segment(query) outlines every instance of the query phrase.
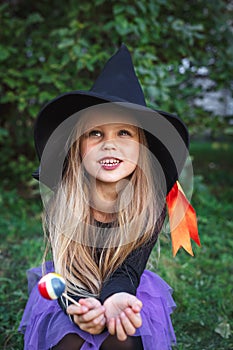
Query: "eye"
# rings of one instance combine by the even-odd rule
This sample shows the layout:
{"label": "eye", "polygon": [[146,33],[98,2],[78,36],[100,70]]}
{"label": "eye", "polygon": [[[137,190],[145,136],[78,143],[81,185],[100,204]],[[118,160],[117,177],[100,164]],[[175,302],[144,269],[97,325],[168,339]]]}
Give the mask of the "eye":
{"label": "eye", "polygon": [[125,129],[123,129],[119,131],[119,135],[122,136],[132,136],[131,132]]}
{"label": "eye", "polygon": [[91,130],[88,134],[89,137],[101,137],[102,136],[102,132],[98,130]]}

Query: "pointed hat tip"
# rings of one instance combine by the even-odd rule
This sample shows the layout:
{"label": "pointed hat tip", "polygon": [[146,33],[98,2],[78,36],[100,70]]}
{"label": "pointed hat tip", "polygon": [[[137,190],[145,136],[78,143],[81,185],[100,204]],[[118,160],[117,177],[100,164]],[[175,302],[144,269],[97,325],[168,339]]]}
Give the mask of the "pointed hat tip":
{"label": "pointed hat tip", "polygon": [[106,63],[102,71],[95,82],[91,90],[93,92],[104,95],[113,96],[118,100],[122,101],[123,100],[128,102],[146,106],[144,95],[138,79],[135,72],[131,55],[126,45],[123,42],[118,50]]}
{"label": "pointed hat tip", "polygon": [[123,42],[121,44],[121,48],[127,48],[126,44]]}
{"label": "pointed hat tip", "polygon": [[[115,54],[116,57],[119,57],[120,56],[125,58],[126,60],[126,58],[131,62],[130,65],[134,66],[133,65],[131,53],[129,49],[125,43],[122,43],[120,47]],[[113,54],[112,58],[114,56]],[[127,63],[129,64],[129,62]]]}
{"label": "pointed hat tip", "polygon": [[120,50],[127,50],[129,53],[129,50],[125,43],[123,41],[120,47]]}

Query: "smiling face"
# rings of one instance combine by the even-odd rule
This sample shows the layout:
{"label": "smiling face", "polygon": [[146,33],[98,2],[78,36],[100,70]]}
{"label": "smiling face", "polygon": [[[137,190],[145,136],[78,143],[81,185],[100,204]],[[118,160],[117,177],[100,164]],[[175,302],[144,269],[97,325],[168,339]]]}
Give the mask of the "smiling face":
{"label": "smiling face", "polygon": [[80,144],[81,157],[84,167],[90,176],[94,177],[98,181],[104,183],[115,183],[131,175],[136,168],[139,156],[139,141],[138,128],[134,124],[133,118],[128,115],[117,115],[113,112],[107,115],[95,114],[93,118],[88,118],[84,134],[81,139]]}

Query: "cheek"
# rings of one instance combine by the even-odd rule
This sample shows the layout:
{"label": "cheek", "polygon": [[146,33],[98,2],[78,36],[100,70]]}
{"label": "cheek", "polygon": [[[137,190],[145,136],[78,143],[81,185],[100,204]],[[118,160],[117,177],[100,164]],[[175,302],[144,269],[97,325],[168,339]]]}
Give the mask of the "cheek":
{"label": "cheek", "polygon": [[92,169],[93,165],[96,161],[97,157],[96,153],[97,149],[95,145],[92,145],[88,142],[83,142],[83,143],[80,148],[80,150],[81,160],[84,167],[88,172]]}
{"label": "cheek", "polygon": [[92,148],[90,144],[87,140],[83,140],[83,142],[81,142],[80,147],[80,152],[81,158],[82,160],[89,156],[90,154],[90,152]]}
{"label": "cheek", "polygon": [[136,165],[138,163],[139,155],[140,146],[139,143],[134,143],[129,149],[128,156],[129,160],[130,160]]}

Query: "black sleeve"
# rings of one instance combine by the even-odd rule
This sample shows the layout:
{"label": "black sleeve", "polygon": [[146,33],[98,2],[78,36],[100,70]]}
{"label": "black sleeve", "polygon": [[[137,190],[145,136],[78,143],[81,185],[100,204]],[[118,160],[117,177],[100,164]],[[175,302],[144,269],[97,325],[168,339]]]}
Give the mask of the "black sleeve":
{"label": "black sleeve", "polygon": [[[158,234],[154,234],[150,240],[145,245],[138,248],[131,252],[120,267],[115,270],[108,280],[104,282],[98,299],[103,303],[110,296],[116,293],[121,292],[126,292],[131,294],[136,295],[136,291],[138,286],[140,282],[140,278],[142,274],[145,269],[146,265],[152,250],[157,240]],[[62,296],[58,300],[59,305],[63,310],[66,314],[66,308],[72,303]],[[69,292],[68,294],[77,301],[81,298],[80,297],[72,295]]]}
{"label": "black sleeve", "polygon": [[[122,292],[126,292],[130,294],[136,295],[137,288],[140,282],[141,275],[145,269],[147,263],[152,250],[157,240],[159,232],[160,232],[166,215],[166,209],[165,207],[157,223],[154,233],[149,241],[144,245],[139,247],[132,251],[121,265],[112,274],[109,279],[104,282],[99,296],[97,299],[103,303],[110,296],[116,293]],[[60,306],[66,313],[66,309],[71,302],[67,301],[64,297],[60,297],[58,300]],[[77,301],[81,298],[74,295],[68,294]]]}
{"label": "black sleeve", "polygon": [[136,291],[138,286],[140,282],[140,278],[142,274],[145,269],[146,265],[152,250],[157,240],[157,234],[152,237],[152,238],[147,244],[138,248],[131,252],[121,266],[115,270],[108,280],[104,282],[100,295],[100,299],[102,303],[110,296],[116,293],[121,292],[126,292],[131,294],[136,295]]}

